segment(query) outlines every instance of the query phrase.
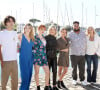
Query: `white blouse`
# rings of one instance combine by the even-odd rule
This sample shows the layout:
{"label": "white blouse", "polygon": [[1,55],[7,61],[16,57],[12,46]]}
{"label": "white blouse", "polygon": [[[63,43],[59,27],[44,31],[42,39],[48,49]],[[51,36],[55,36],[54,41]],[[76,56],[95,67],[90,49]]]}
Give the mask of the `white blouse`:
{"label": "white blouse", "polygon": [[88,37],[87,39],[87,45],[86,54],[90,55],[94,55],[96,53],[95,42],[94,41],[90,41]]}
{"label": "white blouse", "polygon": [[88,35],[87,38],[87,45],[86,54],[91,55],[98,54],[96,55],[100,56],[100,38],[97,34],[96,36],[95,34],[94,41],[90,41]]}

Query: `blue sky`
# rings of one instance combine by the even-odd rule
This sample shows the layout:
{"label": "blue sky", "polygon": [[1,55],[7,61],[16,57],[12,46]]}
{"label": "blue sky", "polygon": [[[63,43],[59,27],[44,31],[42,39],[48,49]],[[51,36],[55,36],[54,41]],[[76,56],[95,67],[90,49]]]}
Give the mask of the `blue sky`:
{"label": "blue sky", "polygon": [[[34,17],[35,18],[39,19],[43,22],[44,20],[44,24],[45,23],[49,21],[52,21],[56,23],[57,23],[57,2],[59,1],[59,11],[58,20],[58,24],[63,25],[68,25],[70,23],[71,26],[73,24],[71,23],[75,20],[81,21],[80,22],[82,26],[82,21],[83,23],[83,26],[87,26],[87,27],[89,26],[100,27],[100,0],[44,0],[45,1],[44,8],[43,10],[43,0],[4,0],[0,0],[0,21],[2,21],[3,20],[5,16],[10,15],[12,15],[17,18],[17,22],[20,23],[26,23],[30,20],[29,19]],[[83,4],[83,22],[82,20],[82,2]],[[95,20],[95,5],[96,7],[96,15],[97,15]],[[33,3],[34,5],[34,13],[33,10]],[[65,8],[65,2],[66,4],[66,11]],[[67,17],[67,10],[68,12],[68,16]],[[69,23],[68,21],[68,17],[69,16]],[[96,24],[95,22],[96,20]]]}

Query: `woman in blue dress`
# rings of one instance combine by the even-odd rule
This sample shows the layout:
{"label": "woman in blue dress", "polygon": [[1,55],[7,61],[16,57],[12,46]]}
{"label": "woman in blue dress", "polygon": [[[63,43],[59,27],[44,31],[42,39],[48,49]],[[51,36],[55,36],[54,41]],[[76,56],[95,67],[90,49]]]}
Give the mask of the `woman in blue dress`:
{"label": "woman in blue dress", "polygon": [[39,79],[39,68],[42,67],[43,67],[45,74],[45,86],[44,90],[49,90],[49,85],[48,87],[49,83],[49,69],[46,55],[46,41],[43,35],[45,30],[46,30],[46,27],[44,25],[40,25],[38,28],[38,35],[37,33],[35,37],[34,48],[34,63],[35,75],[35,79],[37,87],[37,90],[40,90]]}
{"label": "woman in blue dress", "polygon": [[31,80],[32,75],[33,65],[34,56],[32,54],[32,47],[34,47],[34,42],[33,44],[34,40],[33,28],[31,24],[26,24],[24,29],[24,33],[25,34],[19,35],[20,44],[21,42],[20,49],[20,54],[19,59],[20,65],[21,79],[21,83],[20,90],[29,90],[29,88]]}

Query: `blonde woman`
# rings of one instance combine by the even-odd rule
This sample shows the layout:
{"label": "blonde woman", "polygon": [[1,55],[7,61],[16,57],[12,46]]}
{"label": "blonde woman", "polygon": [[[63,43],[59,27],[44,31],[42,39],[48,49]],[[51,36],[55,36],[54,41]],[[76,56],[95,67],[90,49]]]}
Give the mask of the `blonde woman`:
{"label": "blonde woman", "polygon": [[53,89],[50,84],[50,78],[49,81],[49,86],[50,90],[54,89],[52,90],[58,90],[58,88],[56,86],[57,70],[57,46],[56,33],[56,27],[54,26],[50,26],[48,30],[49,34],[45,37],[47,42],[46,47],[47,61],[48,59],[49,70],[52,69],[53,77]]}
{"label": "blonde woman", "polygon": [[34,39],[33,28],[31,24],[26,24],[24,30],[24,34],[20,35],[19,34],[19,39],[21,43],[20,50],[20,54],[19,58],[20,62],[19,60],[20,64],[21,78],[21,83],[20,90],[29,90],[29,88],[31,80],[33,67],[33,62],[34,58],[32,54],[32,47],[34,47]]}
{"label": "blonde woman", "polygon": [[[100,38],[96,33],[93,27],[88,27],[87,32],[87,45],[86,54],[87,68],[87,82],[92,83],[92,82],[95,83],[96,81],[97,74],[98,64],[98,56],[100,56]],[[93,70],[91,70],[91,64],[93,61]]]}
{"label": "blonde woman", "polygon": [[66,28],[62,28],[60,32],[61,36],[57,41],[58,45],[59,54],[58,61],[58,68],[59,66],[58,75],[59,75],[58,86],[60,89],[63,88],[67,89],[65,85],[64,84],[63,79],[66,74],[68,70],[69,64],[69,39],[67,37],[67,32]]}

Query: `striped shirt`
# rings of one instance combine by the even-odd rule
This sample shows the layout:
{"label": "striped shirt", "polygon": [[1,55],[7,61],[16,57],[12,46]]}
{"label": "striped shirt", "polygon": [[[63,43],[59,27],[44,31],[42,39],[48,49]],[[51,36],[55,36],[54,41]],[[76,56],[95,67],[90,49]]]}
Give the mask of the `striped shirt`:
{"label": "striped shirt", "polygon": [[81,30],[80,30],[79,34],[75,33],[74,31],[70,32],[69,36],[70,42],[71,40],[70,47],[70,53],[69,51],[70,55],[82,56],[80,55],[84,56],[86,51],[86,37],[85,33]]}

